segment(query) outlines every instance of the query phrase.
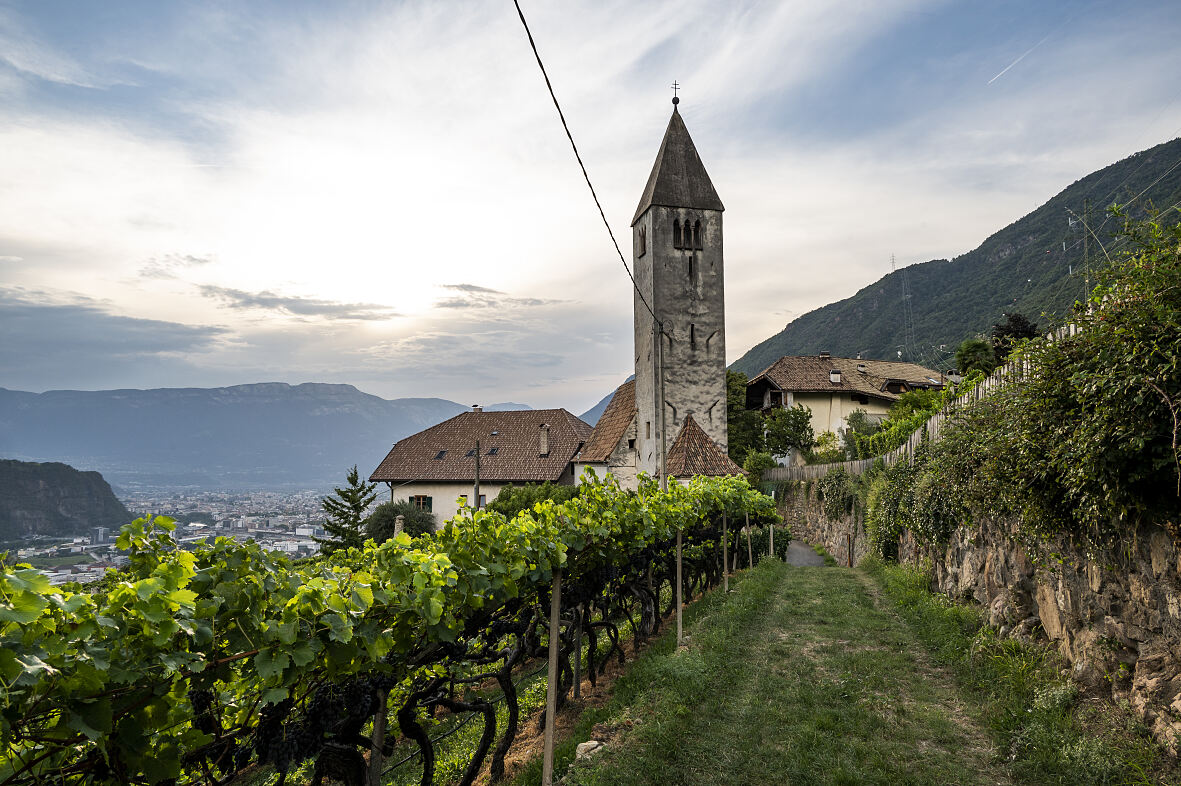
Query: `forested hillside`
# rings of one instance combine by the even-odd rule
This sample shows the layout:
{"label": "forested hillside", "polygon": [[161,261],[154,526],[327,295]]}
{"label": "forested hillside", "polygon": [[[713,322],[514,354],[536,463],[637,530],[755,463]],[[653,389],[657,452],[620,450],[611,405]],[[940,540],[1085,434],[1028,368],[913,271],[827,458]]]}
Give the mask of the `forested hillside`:
{"label": "forested hillside", "polygon": [[90,527],[103,526],[117,529],[133,517],[115,496],[109,485],[98,472],[83,472],[62,463],[34,463],[0,459],[0,540],[8,540],[34,534],[47,535],[69,535],[86,533]]}
{"label": "forested hillside", "polygon": [[1045,327],[1068,312],[1072,304],[1083,296],[1089,275],[1084,265],[1084,252],[1088,250],[1092,269],[1104,256],[1095,239],[1084,245],[1083,223],[1071,215],[1083,216],[1087,200],[1090,204],[1089,223],[1104,245],[1110,244],[1117,222],[1106,215],[1105,208],[1113,203],[1133,203],[1133,214],[1142,214],[1150,205],[1162,210],[1181,203],[1181,138],[1136,154],[1078,180],[1036,210],[986,239],[978,248],[951,260],[935,260],[905,267],[886,276],[852,296],[803,315],[735,361],[731,367],[752,376],[783,355],[811,354],[825,349],[836,355],[894,359],[900,349],[904,359],[941,369],[951,363],[955,347],[966,338],[986,332],[1008,312],[1019,312]]}

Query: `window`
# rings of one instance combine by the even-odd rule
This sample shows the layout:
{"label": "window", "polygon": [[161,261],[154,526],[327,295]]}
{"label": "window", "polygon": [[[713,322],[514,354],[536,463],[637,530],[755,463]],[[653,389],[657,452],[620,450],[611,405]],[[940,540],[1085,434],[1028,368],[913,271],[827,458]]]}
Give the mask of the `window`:
{"label": "window", "polygon": [[680,221],[675,218],[673,226],[673,242],[674,248],[683,248],[682,237],[682,230]]}
{"label": "window", "polygon": [[[458,501],[460,506],[463,507],[468,505],[468,500],[469,498],[467,494],[459,495]],[[482,508],[486,507],[486,495],[482,493],[479,497],[480,503],[480,507]]]}
{"label": "window", "polygon": [[638,247],[637,256],[644,256],[646,253],[646,227],[641,226],[638,231]]}
{"label": "window", "polygon": [[435,460],[440,460],[444,458],[447,452],[448,451],[444,449],[439,451],[435,456]]}
{"label": "window", "polygon": [[499,447],[490,447],[485,455],[497,455],[499,451]]}
{"label": "window", "polygon": [[633,450],[635,449],[636,441],[635,439],[629,439],[627,445],[629,450]]}
{"label": "window", "polygon": [[409,501],[415,504],[419,508],[427,512],[432,512],[433,503],[433,499],[431,496],[423,495],[415,495],[410,497]]}
{"label": "window", "polygon": [[651,422],[649,421],[645,423],[645,439],[651,439]]}
{"label": "window", "polygon": [[487,499],[485,494],[481,494],[479,497],[479,508],[485,508],[487,503]]}
{"label": "window", "polygon": [[868,396],[863,395],[859,394],[853,394],[852,398],[854,402],[860,404],[867,405],[869,402]]}
{"label": "window", "polygon": [[470,449],[469,449],[465,455],[467,457],[474,457],[476,452],[474,448]]}
{"label": "window", "polygon": [[695,325],[691,323],[690,326],[690,345],[694,347],[696,343],[695,332]]}
{"label": "window", "polygon": [[687,269],[688,277],[691,283],[693,282],[695,275],[695,260],[694,256],[690,255],[687,260]]}
{"label": "window", "polygon": [[[693,242],[692,247],[699,250],[703,248],[702,241],[701,224],[700,219],[693,224]],[[690,245],[686,241],[686,246]]]}

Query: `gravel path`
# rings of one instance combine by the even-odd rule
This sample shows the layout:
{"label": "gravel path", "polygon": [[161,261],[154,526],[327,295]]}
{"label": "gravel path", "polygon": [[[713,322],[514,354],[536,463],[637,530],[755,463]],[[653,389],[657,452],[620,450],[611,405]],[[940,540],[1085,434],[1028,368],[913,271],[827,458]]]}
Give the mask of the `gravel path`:
{"label": "gravel path", "polygon": [[825,566],[824,559],[810,546],[800,541],[793,539],[789,545],[787,553],[787,564],[798,567]]}

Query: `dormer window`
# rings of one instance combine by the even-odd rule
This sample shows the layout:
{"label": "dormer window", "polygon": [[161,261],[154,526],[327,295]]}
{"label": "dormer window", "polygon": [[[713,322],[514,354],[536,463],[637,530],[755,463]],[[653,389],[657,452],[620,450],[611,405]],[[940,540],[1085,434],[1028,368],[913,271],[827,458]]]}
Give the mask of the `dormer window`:
{"label": "dormer window", "polygon": [[681,249],[684,245],[682,238],[682,227],[679,219],[674,219],[673,230],[673,242],[674,248]]}
{"label": "dormer window", "polygon": [[[696,220],[693,226],[692,237],[692,247],[699,250],[703,249],[702,240],[701,224],[700,220]],[[688,225],[686,221],[686,228]]]}

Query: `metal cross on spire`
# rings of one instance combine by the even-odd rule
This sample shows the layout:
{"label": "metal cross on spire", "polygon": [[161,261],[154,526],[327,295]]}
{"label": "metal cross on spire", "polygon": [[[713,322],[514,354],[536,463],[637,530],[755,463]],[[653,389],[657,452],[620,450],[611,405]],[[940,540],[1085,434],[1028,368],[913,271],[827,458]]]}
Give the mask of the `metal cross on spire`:
{"label": "metal cross on spire", "polygon": [[671,87],[674,92],[674,97],[672,100],[673,105],[679,104],[679,97],[677,96],[677,92],[681,86],[679,84],[675,79]]}

